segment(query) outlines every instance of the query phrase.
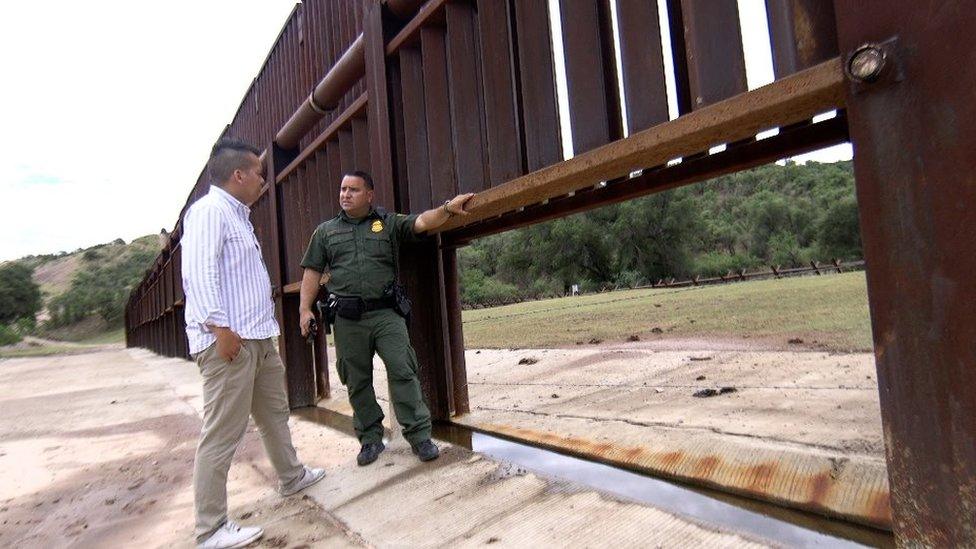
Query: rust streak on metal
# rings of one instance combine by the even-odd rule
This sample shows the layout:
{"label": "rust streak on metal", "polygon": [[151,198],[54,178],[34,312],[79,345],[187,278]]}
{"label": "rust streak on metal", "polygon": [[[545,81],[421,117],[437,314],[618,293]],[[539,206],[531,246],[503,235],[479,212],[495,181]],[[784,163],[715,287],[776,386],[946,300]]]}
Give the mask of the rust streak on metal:
{"label": "rust streak on metal", "polygon": [[[801,463],[790,463],[790,459],[771,459],[749,464],[708,450],[667,449],[655,450],[639,446],[626,446],[495,423],[476,424],[479,430],[502,435],[622,467],[734,493],[795,508],[849,520],[877,528],[891,529],[890,497],[886,484],[866,481],[861,473],[838,474],[826,458],[818,466],[815,457]],[[815,463],[812,474],[802,473]]]}

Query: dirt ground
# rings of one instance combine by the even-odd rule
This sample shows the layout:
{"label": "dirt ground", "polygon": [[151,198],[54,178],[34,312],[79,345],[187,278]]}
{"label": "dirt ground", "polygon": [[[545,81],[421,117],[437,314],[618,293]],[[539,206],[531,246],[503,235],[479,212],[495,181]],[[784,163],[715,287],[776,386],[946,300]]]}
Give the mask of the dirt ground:
{"label": "dirt ground", "polygon": [[[193,456],[200,427],[198,376],[182,361],[185,379],[167,377],[162,370],[147,367],[119,348],[77,355],[0,361],[0,384],[4,389],[0,409],[0,547],[104,547],[137,546],[151,547],[192,546],[192,493],[190,489]],[[312,500],[300,497],[281,499],[273,492],[272,474],[253,426],[239,449],[229,476],[230,500],[248,505],[234,507],[235,518],[262,522],[267,532],[261,546],[280,547],[327,542],[331,546],[355,546],[364,544],[337,524]],[[302,525],[296,538],[295,524]]]}

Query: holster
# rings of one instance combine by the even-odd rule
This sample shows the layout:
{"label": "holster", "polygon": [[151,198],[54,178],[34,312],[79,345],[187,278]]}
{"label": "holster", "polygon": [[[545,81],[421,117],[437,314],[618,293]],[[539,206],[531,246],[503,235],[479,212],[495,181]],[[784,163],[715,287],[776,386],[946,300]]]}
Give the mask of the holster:
{"label": "holster", "polygon": [[409,323],[412,305],[405,289],[400,283],[395,280],[384,289],[384,297],[390,299],[393,306],[392,308]]}
{"label": "holster", "polygon": [[335,323],[337,303],[336,302],[336,296],[333,294],[328,294],[324,300],[318,300],[316,303],[319,315],[325,327],[325,334],[332,334],[331,327]]}

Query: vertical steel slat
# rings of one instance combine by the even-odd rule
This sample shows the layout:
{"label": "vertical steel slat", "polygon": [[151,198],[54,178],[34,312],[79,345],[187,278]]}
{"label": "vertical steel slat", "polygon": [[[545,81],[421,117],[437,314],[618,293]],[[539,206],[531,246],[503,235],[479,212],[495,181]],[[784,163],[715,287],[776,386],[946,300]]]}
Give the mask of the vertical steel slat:
{"label": "vertical steel slat", "polygon": [[560,0],[560,12],[567,83],[569,108],[574,150],[578,154],[607,143],[612,139],[611,133],[610,106],[607,100],[608,96],[607,83],[604,77],[607,68],[602,50],[601,29],[599,7],[600,0]]}
{"label": "vertical steel slat", "polygon": [[338,139],[328,141],[327,151],[330,188],[331,192],[330,196],[332,201],[333,208],[330,213],[337,216],[340,210],[338,203],[338,196],[342,175],[342,158],[341,147]]}
{"label": "vertical steel slat", "polygon": [[404,245],[404,254],[412,259],[401,264],[402,279],[409,295],[415,296],[409,329],[411,342],[417,355],[419,366],[418,377],[432,415],[436,419],[448,419],[450,415],[449,389],[444,374],[449,370],[451,357],[444,334],[442,307],[443,302],[439,296],[443,288],[440,266],[440,253],[433,238],[422,242]]}
{"label": "vertical steel slat", "polygon": [[454,196],[457,189],[454,167],[454,150],[452,139],[445,39],[444,29],[439,27],[426,27],[421,30],[421,45],[427,133],[428,159],[430,170],[432,203],[438,204]]}
{"label": "vertical steel slat", "polygon": [[366,109],[368,125],[364,119],[362,131],[366,132],[363,138],[367,145],[365,153],[367,162],[362,169],[370,171],[376,186],[376,201],[392,211],[396,209],[394,188],[390,125],[390,110],[388,98],[387,65],[381,4],[374,4],[365,15],[363,36],[365,43],[365,77],[368,96]]}
{"label": "vertical steel slat", "polygon": [[293,274],[291,268],[294,259],[293,254],[294,228],[296,215],[295,184],[295,172],[278,185],[281,191],[279,205],[279,222],[281,229],[281,237],[283,253],[281,257],[282,286],[289,284],[292,280]]}
{"label": "vertical steel slat", "polygon": [[340,176],[350,172],[356,170],[356,162],[352,129],[347,125],[338,131],[338,136],[341,165],[341,171]]}
{"label": "vertical steel slat", "polygon": [[[363,117],[356,117],[351,120],[351,126],[353,138],[354,161],[355,169],[363,171],[370,172],[371,168],[369,145],[369,140],[367,120]],[[375,203],[386,208],[390,208],[390,204],[386,202],[385,197],[386,194],[381,186],[377,185],[377,190],[381,191],[376,197]]]}
{"label": "vertical steel slat", "polygon": [[314,189],[313,194],[316,200],[315,215],[312,216],[312,231],[321,223],[333,217],[332,207],[331,202],[332,188],[333,183],[329,176],[328,171],[327,142],[315,152],[313,156],[313,165],[315,169],[312,181]]}
{"label": "vertical steel slat", "polygon": [[526,172],[531,172],[563,160],[561,144],[550,28],[546,0],[514,0],[516,20],[516,37],[518,57],[518,83],[520,87],[520,113],[524,137]]}
{"label": "vertical steel slat", "polygon": [[305,228],[305,242],[301,245],[307,244],[307,238],[318,224],[322,218],[323,213],[321,207],[321,181],[319,175],[319,160],[320,156],[318,150],[306,159],[306,191],[308,195],[308,224]]}
{"label": "vertical steel slat", "polygon": [[409,198],[409,183],[406,162],[406,136],[404,126],[404,108],[402,94],[401,69],[398,54],[387,59],[388,100],[390,116],[390,130],[392,142],[390,145],[391,169],[396,208],[397,212],[408,212],[412,210]]}
{"label": "vertical steel slat", "polygon": [[617,0],[622,75],[629,132],[634,133],[651,127],[668,120],[669,116],[658,9],[656,1],[640,0]]}
{"label": "vertical steel slat", "polygon": [[288,266],[292,273],[290,282],[296,282],[301,280],[301,268],[299,264],[301,260],[304,245],[308,240],[310,220],[308,186],[308,163],[303,163],[297,171],[297,176],[293,184],[295,188],[295,203],[293,207],[296,213],[291,246],[293,253]]}
{"label": "vertical steel slat", "polygon": [[446,32],[445,42],[452,135],[457,186],[458,192],[478,192],[486,189],[486,149],[483,124],[484,104],[480,91],[480,79],[478,63],[477,32],[474,9],[471,5],[463,3],[450,3],[445,6]]}
{"label": "vertical steel slat", "polygon": [[399,53],[404,132],[407,137],[404,141],[404,163],[406,170],[410,212],[419,213],[432,207],[430,175],[428,160],[427,131],[422,53],[414,48],[402,48]]}
{"label": "vertical steel slat", "polygon": [[488,153],[488,184],[493,186],[515,178],[523,174],[522,144],[516,97],[514,57],[511,27],[512,16],[508,3],[495,0],[478,0],[478,26],[485,114],[484,118]]}
{"label": "vertical steel slat", "polygon": [[670,41],[672,55],[670,60],[673,66],[677,110],[679,115],[685,114],[693,110],[689,79],[689,69],[686,54],[685,27],[682,14],[681,0],[666,0],[665,4],[667,10]]}
{"label": "vertical steel slat", "polygon": [[825,61],[838,55],[836,21],[833,2],[821,0],[766,0],[766,4],[775,77],[778,79]]}
{"label": "vertical steel slat", "polygon": [[447,330],[450,343],[451,390],[452,394],[452,414],[462,414],[470,412],[465,360],[458,273],[457,250],[453,248],[445,248],[441,250],[444,278],[444,288]]}
{"label": "vertical steel slat", "polygon": [[689,89],[692,109],[697,109],[733,96],[748,90],[737,5],[736,0],[681,0],[681,16],[684,27],[685,56],[687,61]]}

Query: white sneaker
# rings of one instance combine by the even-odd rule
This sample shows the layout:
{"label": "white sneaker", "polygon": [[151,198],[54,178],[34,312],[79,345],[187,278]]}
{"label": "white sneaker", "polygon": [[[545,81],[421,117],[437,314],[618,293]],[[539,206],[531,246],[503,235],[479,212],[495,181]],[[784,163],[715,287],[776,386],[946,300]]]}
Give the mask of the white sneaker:
{"label": "white sneaker", "polygon": [[287,489],[282,487],[280,490],[281,495],[285,497],[290,496],[311,486],[323,479],[325,475],[324,469],[320,468],[310,468],[306,466],[303,466],[303,476],[291,487]]}
{"label": "white sneaker", "polygon": [[261,538],[264,532],[262,528],[258,527],[243,527],[231,521],[228,521],[217,530],[205,541],[197,545],[197,549],[224,549],[241,548]]}

